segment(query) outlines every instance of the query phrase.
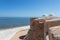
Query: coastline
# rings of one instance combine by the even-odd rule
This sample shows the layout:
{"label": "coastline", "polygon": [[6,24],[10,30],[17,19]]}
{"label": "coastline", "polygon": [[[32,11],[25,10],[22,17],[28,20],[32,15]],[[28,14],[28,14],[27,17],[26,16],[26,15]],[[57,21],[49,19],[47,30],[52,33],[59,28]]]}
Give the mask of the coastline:
{"label": "coastline", "polygon": [[5,29],[0,30],[0,40],[10,40],[15,34],[21,30],[25,30],[30,28],[29,24],[28,26],[24,26],[18,27],[13,28]]}
{"label": "coastline", "polygon": [[22,28],[27,26],[31,26],[29,25],[22,25],[24,26],[19,26],[15,27],[7,28],[0,29],[1,30],[6,30],[18,28]]}

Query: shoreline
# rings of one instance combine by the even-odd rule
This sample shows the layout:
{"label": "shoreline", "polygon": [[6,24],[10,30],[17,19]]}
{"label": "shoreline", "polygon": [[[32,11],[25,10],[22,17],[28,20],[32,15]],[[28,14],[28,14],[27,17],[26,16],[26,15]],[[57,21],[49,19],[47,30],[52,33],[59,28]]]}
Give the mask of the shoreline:
{"label": "shoreline", "polygon": [[30,28],[29,24],[28,26],[24,26],[12,28],[0,30],[0,40],[9,40],[18,32],[22,30],[24,31],[25,30]]}
{"label": "shoreline", "polygon": [[18,28],[23,28],[27,26],[31,26],[29,25],[25,25],[23,26],[19,26],[15,27],[7,28],[0,29],[1,30],[6,30]]}

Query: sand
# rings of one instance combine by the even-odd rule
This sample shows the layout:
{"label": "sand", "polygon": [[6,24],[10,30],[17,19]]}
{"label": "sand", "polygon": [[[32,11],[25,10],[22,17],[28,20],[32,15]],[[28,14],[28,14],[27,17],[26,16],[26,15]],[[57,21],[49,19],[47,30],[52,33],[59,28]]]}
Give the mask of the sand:
{"label": "sand", "polygon": [[[13,39],[13,37],[16,33],[22,30],[23,31],[22,29],[25,29],[23,30],[31,28],[28,26],[30,25],[27,26],[25,26],[13,28],[0,30],[0,40],[11,40],[12,37]],[[20,33],[18,33],[18,34],[19,34]]]}
{"label": "sand", "polygon": [[29,29],[25,29],[27,30],[21,30],[14,35],[10,40],[22,40],[18,38],[21,37],[19,36],[26,35]]}

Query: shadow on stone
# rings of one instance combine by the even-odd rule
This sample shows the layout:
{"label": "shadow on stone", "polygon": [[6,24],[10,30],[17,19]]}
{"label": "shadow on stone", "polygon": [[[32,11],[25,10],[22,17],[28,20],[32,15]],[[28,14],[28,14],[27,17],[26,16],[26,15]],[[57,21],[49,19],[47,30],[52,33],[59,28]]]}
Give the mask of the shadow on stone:
{"label": "shadow on stone", "polygon": [[19,39],[25,39],[23,38],[27,35],[22,35],[24,36],[20,36]]}

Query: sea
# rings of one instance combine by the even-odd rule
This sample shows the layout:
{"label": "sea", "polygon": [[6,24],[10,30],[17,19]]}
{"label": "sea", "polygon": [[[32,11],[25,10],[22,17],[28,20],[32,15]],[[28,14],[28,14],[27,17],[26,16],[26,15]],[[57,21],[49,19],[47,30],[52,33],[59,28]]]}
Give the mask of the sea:
{"label": "sea", "polygon": [[30,23],[30,18],[28,17],[0,17],[0,29],[4,29],[9,28],[19,27],[23,26],[31,24]]}

